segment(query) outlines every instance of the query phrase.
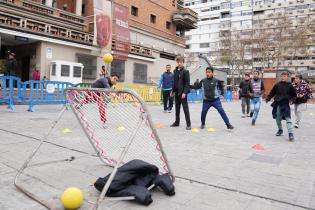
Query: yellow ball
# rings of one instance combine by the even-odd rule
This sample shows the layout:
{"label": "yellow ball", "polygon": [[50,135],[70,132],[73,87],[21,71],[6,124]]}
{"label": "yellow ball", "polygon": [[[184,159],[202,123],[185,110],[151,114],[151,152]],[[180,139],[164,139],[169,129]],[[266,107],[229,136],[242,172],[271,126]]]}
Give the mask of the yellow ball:
{"label": "yellow ball", "polygon": [[73,187],[69,187],[71,188],[67,188],[63,193],[61,197],[61,200],[62,204],[65,209],[69,209],[71,210],[76,209],[80,207],[83,201],[83,194],[80,190],[80,189]]}
{"label": "yellow ball", "polygon": [[103,57],[103,61],[106,63],[111,63],[113,61],[113,57],[110,53],[106,53]]}

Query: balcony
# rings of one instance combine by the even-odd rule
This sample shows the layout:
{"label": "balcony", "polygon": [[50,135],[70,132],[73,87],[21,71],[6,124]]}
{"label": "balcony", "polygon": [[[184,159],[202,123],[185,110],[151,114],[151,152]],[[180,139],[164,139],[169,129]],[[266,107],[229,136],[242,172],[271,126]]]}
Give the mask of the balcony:
{"label": "balcony", "polygon": [[55,8],[49,7],[39,3],[33,1],[25,0],[0,0],[0,6],[1,10],[14,14],[21,14],[26,16],[30,15],[32,17],[44,18],[45,19],[54,21],[64,25],[64,26],[76,28],[76,29],[81,30],[87,29],[86,25],[86,21],[87,22],[85,17],[78,16],[72,13]]}
{"label": "balcony", "polygon": [[24,0],[0,0],[0,27],[11,29],[17,31],[39,35],[78,43],[83,44],[92,45],[93,41],[93,34],[88,32],[88,24],[85,24],[88,22],[86,18],[74,15],[74,14],[49,7],[43,5],[35,2]]}
{"label": "balcony", "polygon": [[179,9],[173,16],[173,21],[176,25],[177,26],[177,30],[185,30],[196,29],[197,27],[198,18],[198,14],[192,10],[188,8],[181,8],[183,9]]}

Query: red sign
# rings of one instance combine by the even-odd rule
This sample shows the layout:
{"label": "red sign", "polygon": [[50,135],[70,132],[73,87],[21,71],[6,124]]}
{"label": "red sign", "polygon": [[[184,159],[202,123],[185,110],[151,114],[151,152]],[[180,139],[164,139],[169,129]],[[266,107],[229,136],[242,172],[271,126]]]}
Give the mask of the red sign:
{"label": "red sign", "polygon": [[109,16],[101,15],[97,15],[96,18],[97,36],[97,45],[101,47],[106,47],[108,44],[110,40],[110,18]]}
{"label": "red sign", "polygon": [[113,36],[113,40],[115,40],[115,42],[112,47],[114,59],[125,60],[127,60],[129,52],[130,44],[130,31],[128,21],[129,8],[127,7],[116,4],[114,4],[114,11]]}

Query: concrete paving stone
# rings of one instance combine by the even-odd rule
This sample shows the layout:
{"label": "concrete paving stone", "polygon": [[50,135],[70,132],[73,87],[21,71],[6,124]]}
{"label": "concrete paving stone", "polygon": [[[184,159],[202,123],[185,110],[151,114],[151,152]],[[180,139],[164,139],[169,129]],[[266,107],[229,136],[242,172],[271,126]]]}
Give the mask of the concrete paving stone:
{"label": "concrete paving stone", "polygon": [[[242,191],[254,195],[263,196],[315,209],[314,183],[315,179],[314,130],[314,117],[309,116],[307,112],[315,112],[315,105],[309,105],[308,110],[303,116],[303,122],[300,129],[295,130],[296,141],[292,143],[288,141],[286,132],[281,138],[274,135],[277,129],[275,122],[271,117],[271,109],[269,105],[263,104],[256,126],[251,126],[249,118],[242,119],[240,102],[222,103],[235,129],[232,133],[228,131],[218,113],[212,109],[208,112],[207,127],[213,127],[217,130],[211,133],[205,130],[195,133],[185,130],[185,126],[183,112],[181,118],[181,128],[169,128],[174,119],[174,114],[163,114],[161,106],[152,105],[148,106],[154,122],[164,125],[158,131],[170,164],[177,176],[197,181],[201,184],[177,178],[175,183],[176,187],[176,196],[168,197],[159,192],[153,192],[153,203],[147,208],[131,202],[119,201],[109,201],[102,209],[195,209],[255,209],[290,209],[300,209],[291,205],[234,192],[227,189]],[[104,176],[110,172],[111,168],[105,166],[97,157],[93,156],[95,152],[84,133],[80,125],[71,111],[66,111],[47,140],[53,144],[44,144],[31,164],[46,163],[26,170],[32,177],[22,177],[28,186],[44,198],[55,204],[60,208],[59,197],[62,191],[69,186],[79,186],[84,193],[88,201],[95,202],[99,194],[90,183],[98,177]],[[63,106],[50,105],[46,106],[36,106],[36,112],[32,113],[25,112],[27,106],[18,106],[19,113],[6,112],[4,107],[0,106],[0,171],[1,175],[0,184],[0,209],[31,209],[37,210],[43,208],[16,190],[12,183],[17,170],[39,142],[35,138],[40,139],[46,134]],[[192,127],[198,128],[200,124],[200,116],[201,104],[190,104]],[[65,159],[72,156],[76,157],[75,161],[50,163],[52,161]],[[251,148],[255,144],[262,144],[267,150],[257,151]],[[73,133],[65,134],[61,131],[65,128],[70,128]],[[91,204],[86,201],[81,209],[88,209]],[[249,157],[255,157],[256,162]],[[15,132],[22,135],[11,134]]]}

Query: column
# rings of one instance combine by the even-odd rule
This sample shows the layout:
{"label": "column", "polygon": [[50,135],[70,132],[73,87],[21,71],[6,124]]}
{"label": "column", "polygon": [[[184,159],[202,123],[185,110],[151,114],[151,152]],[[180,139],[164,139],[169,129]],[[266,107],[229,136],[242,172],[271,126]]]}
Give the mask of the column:
{"label": "column", "polygon": [[76,15],[81,16],[82,14],[82,0],[76,0]]}
{"label": "column", "polygon": [[45,3],[46,6],[52,7],[53,5],[53,0],[46,0]]}

